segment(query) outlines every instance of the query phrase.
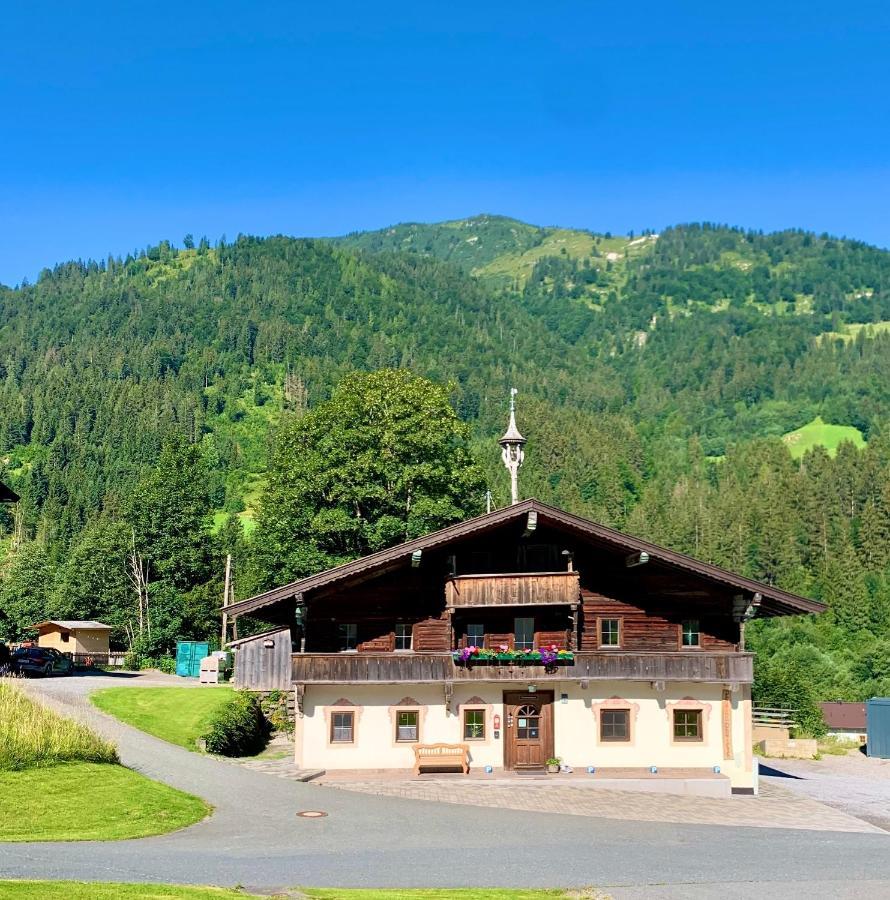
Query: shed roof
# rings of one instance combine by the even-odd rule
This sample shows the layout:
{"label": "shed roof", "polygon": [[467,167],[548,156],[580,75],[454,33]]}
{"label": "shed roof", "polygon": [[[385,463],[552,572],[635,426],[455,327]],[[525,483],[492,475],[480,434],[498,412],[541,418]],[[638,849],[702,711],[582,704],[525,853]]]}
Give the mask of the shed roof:
{"label": "shed roof", "polygon": [[113,627],[97,621],[87,620],[46,620],[33,625],[32,628],[38,628],[49,625],[56,626],[62,629],[70,631],[79,630],[113,630]]}
{"label": "shed roof", "polygon": [[866,728],[866,703],[848,702],[825,702],[820,704],[826,726],[830,729],[856,729],[864,732]]}
{"label": "shed roof", "polygon": [[228,614],[236,617],[317,589],[334,582],[364,575],[375,570],[381,571],[403,559],[409,559],[413,551],[445,546],[471,534],[487,531],[535,512],[539,522],[549,524],[594,543],[607,546],[622,552],[646,552],[650,559],[671,568],[691,573],[706,580],[752,594],[759,593],[762,598],[761,611],[769,616],[821,612],[826,608],[824,604],[736,574],[721,568],[563,511],[534,499],[528,499],[515,504],[444,528],[424,536],[363,557],[230,605],[225,609]]}

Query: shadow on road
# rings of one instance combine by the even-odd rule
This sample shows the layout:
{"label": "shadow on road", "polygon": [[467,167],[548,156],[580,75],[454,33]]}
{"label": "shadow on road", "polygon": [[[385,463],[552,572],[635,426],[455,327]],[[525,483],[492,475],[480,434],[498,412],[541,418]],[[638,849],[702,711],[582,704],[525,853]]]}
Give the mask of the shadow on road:
{"label": "shadow on road", "polygon": [[794,775],[761,763],[759,767],[759,771],[760,775],[784,778],[796,780],[803,780],[801,776]]}

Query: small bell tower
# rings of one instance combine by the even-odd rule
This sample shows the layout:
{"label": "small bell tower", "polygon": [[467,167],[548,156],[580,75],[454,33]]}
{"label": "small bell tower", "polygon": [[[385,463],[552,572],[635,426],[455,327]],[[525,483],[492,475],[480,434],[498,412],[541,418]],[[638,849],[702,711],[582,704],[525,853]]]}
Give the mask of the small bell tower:
{"label": "small bell tower", "polygon": [[518,472],[524,461],[524,447],[526,440],[518,430],[515,419],[515,397],[517,393],[516,388],[511,388],[510,395],[510,417],[507,429],[499,443],[502,448],[502,460],[511,477],[511,504],[519,503]]}

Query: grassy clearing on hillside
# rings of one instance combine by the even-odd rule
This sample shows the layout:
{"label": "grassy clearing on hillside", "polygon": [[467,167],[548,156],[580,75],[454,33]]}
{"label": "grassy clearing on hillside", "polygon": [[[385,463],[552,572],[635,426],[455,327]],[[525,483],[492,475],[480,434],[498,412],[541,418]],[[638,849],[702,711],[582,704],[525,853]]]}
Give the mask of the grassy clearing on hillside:
{"label": "grassy clearing on hillside", "polygon": [[859,450],[866,446],[866,442],[861,432],[856,427],[827,424],[818,416],[810,422],[796,430],[785,434],[782,439],[795,459],[802,457],[806,452],[817,446],[823,446],[831,456],[835,455],[840,444],[846,441],[852,442]]}
{"label": "grassy clearing on hillside", "polygon": [[45,841],[122,840],[167,833],[198,822],[211,812],[211,807],[200,799],[149,779],[123,766],[97,763],[70,763],[44,768],[35,768],[24,771],[0,773],[0,842]]}
{"label": "grassy clearing on hillside", "polygon": [[71,761],[85,761],[105,763],[117,763],[117,753],[113,744],[100,738],[84,726],[63,717],[25,695],[9,683],[0,685],[0,771],[17,771],[38,767],[45,767]]}
{"label": "grassy clearing on hillside", "polygon": [[821,342],[830,342],[834,340],[841,340],[847,343],[855,341],[861,332],[865,332],[865,337],[869,338],[890,332],[890,321],[880,321],[871,323],[853,323],[845,325],[842,331],[831,331],[822,333],[817,339]]}
{"label": "grassy clearing on hillside", "polygon": [[213,715],[232,695],[232,687],[203,686],[199,687],[111,688],[95,692],[91,696],[92,702],[100,709],[137,728],[162,739],[193,751],[197,750],[196,741],[205,731]]}
{"label": "grassy clearing on hillside", "polygon": [[557,229],[543,240],[539,245],[518,253],[505,253],[485,265],[473,270],[471,274],[484,279],[494,279],[512,283],[518,279],[520,284],[524,283],[531,274],[535,264],[545,257],[561,255],[563,251],[571,258],[579,258],[590,257],[594,247],[594,236],[589,233],[564,229]]}

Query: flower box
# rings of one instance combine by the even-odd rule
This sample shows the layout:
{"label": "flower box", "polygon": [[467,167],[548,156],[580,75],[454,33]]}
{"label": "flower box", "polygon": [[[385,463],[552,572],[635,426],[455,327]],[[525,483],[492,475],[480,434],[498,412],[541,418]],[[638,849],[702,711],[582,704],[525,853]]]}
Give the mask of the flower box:
{"label": "flower box", "polygon": [[470,665],[483,664],[534,665],[549,667],[564,663],[570,663],[574,661],[574,655],[571,651],[546,648],[530,651],[502,650],[496,650],[474,647],[469,647],[452,653],[455,664]]}

